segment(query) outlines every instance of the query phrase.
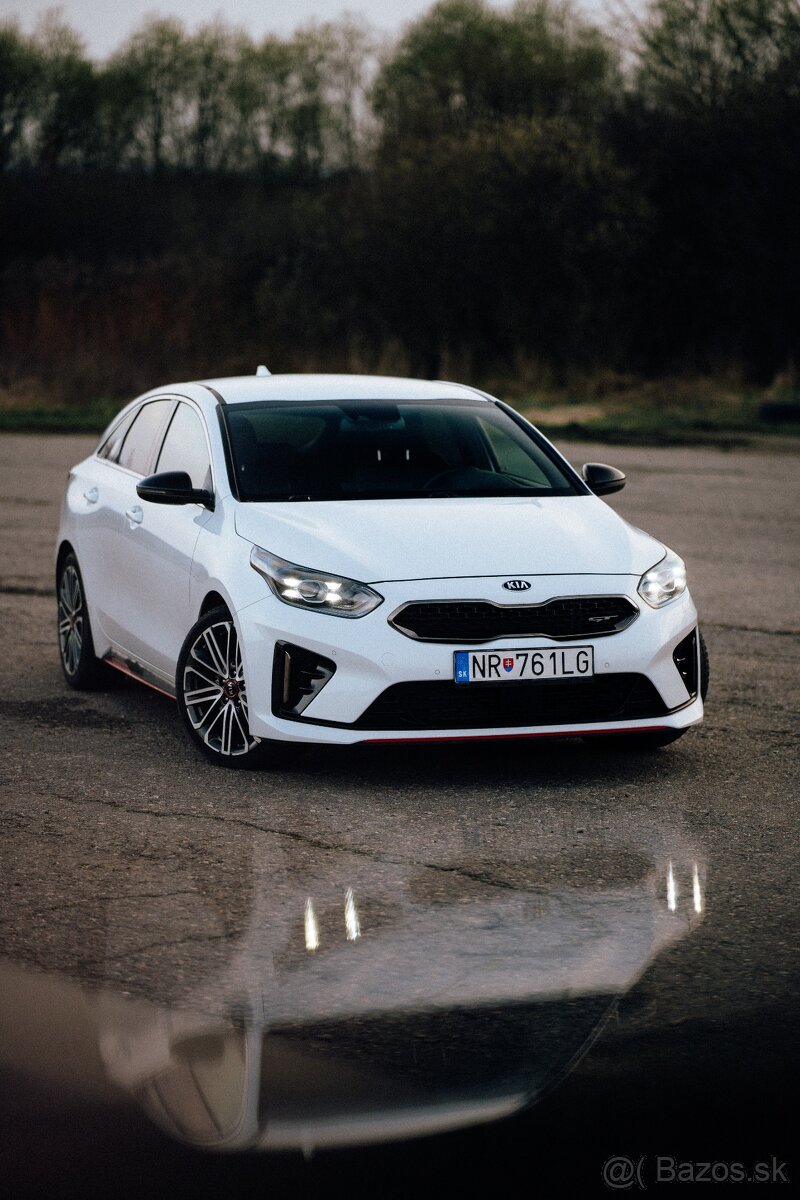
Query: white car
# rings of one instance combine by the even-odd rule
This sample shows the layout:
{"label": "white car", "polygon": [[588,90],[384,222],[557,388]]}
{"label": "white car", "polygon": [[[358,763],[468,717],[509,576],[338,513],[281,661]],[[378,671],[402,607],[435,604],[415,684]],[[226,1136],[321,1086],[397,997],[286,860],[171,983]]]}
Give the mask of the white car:
{"label": "white car", "polygon": [[175,697],[191,739],[216,763],[252,765],[279,742],[351,743],[622,734],[642,748],[667,744],[702,719],[709,666],[682,560],[663,544],[625,522],[597,496],[621,489],[626,477],[609,466],[588,463],[580,476],[541,434],[508,406],[475,388],[449,383],[367,376],[274,375],[261,368],[256,376],[175,385],[146,393],[127,406],[104,434],[95,453],[72,469],[63,505],[56,564],[60,655],[66,682],[77,688],[97,686],[108,664]]}

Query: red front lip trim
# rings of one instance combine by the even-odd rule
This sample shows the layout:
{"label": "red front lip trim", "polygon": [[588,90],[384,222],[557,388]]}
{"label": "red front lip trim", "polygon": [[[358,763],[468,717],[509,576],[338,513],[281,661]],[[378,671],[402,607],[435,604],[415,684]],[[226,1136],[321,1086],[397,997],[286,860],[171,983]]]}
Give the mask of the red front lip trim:
{"label": "red front lip trim", "polygon": [[653,725],[628,729],[609,730],[605,729],[588,729],[579,731],[508,734],[473,734],[461,736],[429,737],[391,738],[364,739],[358,744],[387,744],[449,742],[484,740],[497,740],[602,736],[624,735],[659,731],[671,728],[663,725]]}

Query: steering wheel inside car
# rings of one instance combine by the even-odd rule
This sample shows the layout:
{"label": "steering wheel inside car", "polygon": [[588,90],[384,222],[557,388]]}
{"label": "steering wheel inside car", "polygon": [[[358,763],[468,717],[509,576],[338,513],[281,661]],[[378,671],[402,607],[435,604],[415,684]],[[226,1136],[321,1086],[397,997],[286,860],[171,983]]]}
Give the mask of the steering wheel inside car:
{"label": "steering wheel inside car", "polygon": [[432,476],[422,485],[424,490],[434,489],[436,485],[449,479],[453,481],[457,480],[459,476],[463,476],[464,472],[464,468],[452,467],[437,472]]}

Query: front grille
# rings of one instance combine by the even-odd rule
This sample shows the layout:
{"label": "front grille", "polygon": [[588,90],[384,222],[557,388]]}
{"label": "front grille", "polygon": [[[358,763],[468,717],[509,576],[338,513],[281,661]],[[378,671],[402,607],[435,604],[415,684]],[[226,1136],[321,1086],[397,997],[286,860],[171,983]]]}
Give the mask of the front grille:
{"label": "front grille", "polygon": [[542,604],[526,605],[501,605],[488,601],[430,601],[412,602],[403,606],[390,617],[390,622],[399,632],[419,640],[455,644],[473,644],[509,637],[539,636],[565,640],[592,637],[619,632],[631,624],[638,615],[639,608],[624,596],[587,596],[552,599]]}
{"label": "front grille", "polygon": [[656,688],[646,676],[630,673],[611,673],[584,680],[509,683],[499,684],[457,684],[452,681],[411,682],[397,684],[387,689],[368,707],[353,727],[365,730],[417,730],[494,728],[589,723],[662,717],[668,711]]}

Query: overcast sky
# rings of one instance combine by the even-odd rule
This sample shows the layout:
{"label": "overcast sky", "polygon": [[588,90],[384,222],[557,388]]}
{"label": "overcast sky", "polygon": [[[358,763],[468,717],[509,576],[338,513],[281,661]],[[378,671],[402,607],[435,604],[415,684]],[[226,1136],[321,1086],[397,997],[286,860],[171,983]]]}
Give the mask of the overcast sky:
{"label": "overcast sky", "polygon": [[[433,5],[433,0],[292,0],[232,0],[225,6],[218,0],[72,0],[61,0],[61,4],[51,4],[44,0],[0,0],[0,20],[17,17],[26,32],[30,32],[40,14],[53,6],[60,8],[66,21],[85,39],[89,53],[96,58],[103,58],[117,48],[145,16],[156,12],[179,17],[191,30],[221,14],[228,23],[242,26],[256,38],[270,32],[286,35],[310,20],[329,20],[349,11],[363,14],[375,28],[393,33]],[[599,18],[611,0],[579,0],[579,7]],[[508,0],[488,0],[495,7],[508,7]]]}

